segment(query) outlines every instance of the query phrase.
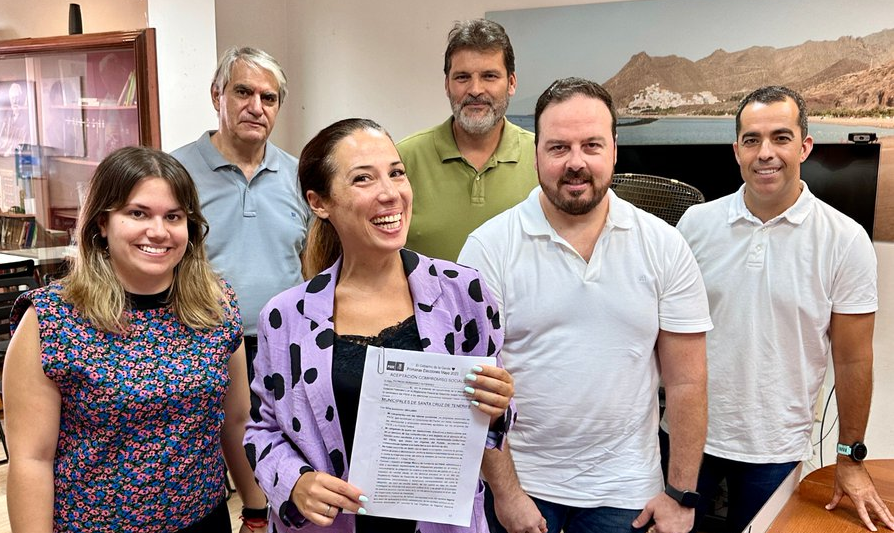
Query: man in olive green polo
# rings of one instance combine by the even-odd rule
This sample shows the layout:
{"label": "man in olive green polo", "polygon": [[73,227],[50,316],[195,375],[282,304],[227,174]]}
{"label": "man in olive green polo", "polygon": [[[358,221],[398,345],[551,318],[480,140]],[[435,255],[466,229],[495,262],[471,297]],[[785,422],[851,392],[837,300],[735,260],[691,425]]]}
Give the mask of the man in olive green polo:
{"label": "man in olive green polo", "polygon": [[510,97],[516,92],[516,79],[513,48],[504,30],[498,23],[482,19],[457,22],[449,34],[444,66],[446,91],[453,113],[444,123],[411,135],[397,144],[414,191],[413,213],[407,247],[428,256],[455,261],[470,232],[489,219],[523,200],[538,183],[534,165],[534,135],[504,118]]}

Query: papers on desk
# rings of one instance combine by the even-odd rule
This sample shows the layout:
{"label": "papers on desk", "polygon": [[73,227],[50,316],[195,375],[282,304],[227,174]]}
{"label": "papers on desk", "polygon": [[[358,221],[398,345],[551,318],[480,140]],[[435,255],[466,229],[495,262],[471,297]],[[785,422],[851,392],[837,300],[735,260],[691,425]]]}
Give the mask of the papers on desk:
{"label": "papers on desk", "polygon": [[474,365],[494,364],[492,358],[439,354],[371,347],[367,350],[349,478],[349,482],[362,490],[370,501],[364,505],[370,515],[469,526],[490,417],[469,404],[470,398],[462,392],[466,384],[463,379]]}

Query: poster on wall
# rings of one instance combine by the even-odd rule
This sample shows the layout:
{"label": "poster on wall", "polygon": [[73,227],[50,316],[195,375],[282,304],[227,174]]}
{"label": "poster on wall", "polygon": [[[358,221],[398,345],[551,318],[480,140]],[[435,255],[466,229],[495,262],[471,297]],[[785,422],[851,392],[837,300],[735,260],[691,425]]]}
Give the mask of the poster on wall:
{"label": "poster on wall", "polygon": [[36,129],[34,87],[32,83],[24,80],[15,80],[13,81],[0,81],[0,157],[10,157],[15,155],[16,148],[23,144],[36,144]]}
{"label": "poster on wall", "polygon": [[507,114],[512,121],[533,131],[533,111],[538,95],[557,78],[579,75],[602,84],[612,95],[619,112],[619,144],[681,144],[732,143],[735,139],[733,119],[739,100],[751,90],[767,84],[787,85],[802,93],[812,114],[810,132],[818,142],[846,143],[848,133],[857,129],[894,140],[894,3],[889,0],[813,0],[808,4],[799,0],[753,0],[745,4],[707,0],[640,0],[560,7],[487,12],[486,17],[503,25],[513,41],[519,84]]}
{"label": "poster on wall", "polygon": [[66,77],[64,78],[46,78],[41,81],[41,93],[43,105],[43,114],[41,124],[41,134],[42,144],[45,149],[50,148],[55,155],[74,157],[83,157],[85,153],[85,124],[81,102],[81,91],[82,77]]}

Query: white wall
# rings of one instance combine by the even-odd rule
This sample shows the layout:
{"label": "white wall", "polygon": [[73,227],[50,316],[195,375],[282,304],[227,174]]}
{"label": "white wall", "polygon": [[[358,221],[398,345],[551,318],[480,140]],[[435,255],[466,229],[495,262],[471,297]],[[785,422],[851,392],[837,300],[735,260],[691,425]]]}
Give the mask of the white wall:
{"label": "white wall", "polygon": [[[270,138],[273,143],[295,154],[299,151],[298,141],[293,141],[298,124],[288,112],[296,107],[295,89],[298,81],[302,78],[300,69],[293,64],[293,58],[299,55],[292,43],[291,33],[300,26],[289,19],[286,6],[293,3],[304,3],[304,0],[252,0],[250,13],[246,8],[246,2],[238,2],[231,0],[216,0],[217,52],[219,57],[230,46],[250,46],[264,50],[277,59],[283,67],[287,77],[289,91]],[[210,69],[209,76],[213,73]]]}
{"label": "white wall", "polygon": [[[258,0],[257,17],[246,17],[243,1],[217,0],[218,45],[240,42],[262,46],[268,42],[273,54],[281,61],[289,77],[290,95],[280,114],[273,140],[295,154],[318,130],[336,120],[352,116],[360,116],[377,119],[397,140],[419,129],[442,122],[450,112],[443,86],[443,56],[447,33],[455,20],[483,17],[486,11],[590,3],[594,0],[456,0],[449,2],[434,0],[397,0],[386,2],[365,2],[361,0]],[[519,84],[525,84],[524,73],[519,72]]]}
{"label": "white wall", "polygon": [[217,61],[214,0],[149,0],[148,22],[150,26],[156,28],[156,40],[162,149],[170,151],[195,140],[205,130],[217,128],[218,122],[210,96],[210,85]]}
{"label": "white wall", "polygon": [[878,259],[880,309],[877,313],[874,337],[874,376],[875,380],[872,406],[866,438],[871,457],[882,458],[894,458],[894,393],[894,356],[894,292],[894,242],[875,242]]}

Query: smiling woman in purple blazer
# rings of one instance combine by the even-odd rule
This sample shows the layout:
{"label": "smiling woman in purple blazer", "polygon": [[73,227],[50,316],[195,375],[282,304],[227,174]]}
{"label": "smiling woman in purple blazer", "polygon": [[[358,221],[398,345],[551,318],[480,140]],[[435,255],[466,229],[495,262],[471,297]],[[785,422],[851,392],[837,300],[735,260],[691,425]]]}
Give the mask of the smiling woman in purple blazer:
{"label": "smiling woman in purple blazer", "polygon": [[[487,532],[480,489],[476,496],[470,528],[365,516],[363,489],[347,483],[366,347],[370,345],[462,355],[494,356],[494,365],[473,366],[474,376],[466,390],[471,407],[490,415],[492,424],[487,447],[499,446],[513,418],[510,406],[514,382],[498,360],[503,338],[496,302],[475,270],[445,261],[431,259],[404,248],[411,219],[413,194],[397,150],[385,129],[369,119],[346,119],[321,130],[302,151],[299,167],[300,185],[316,218],[310,234],[305,259],[307,283],[275,296],[262,311],[259,323],[259,352],[251,367],[252,409],[245,440],[247,455],[272,506],[271,523],[280,532],[291,530],[341,532],[383,531],[432,533]],[[340,513],[341,508],[357,514]]]}

